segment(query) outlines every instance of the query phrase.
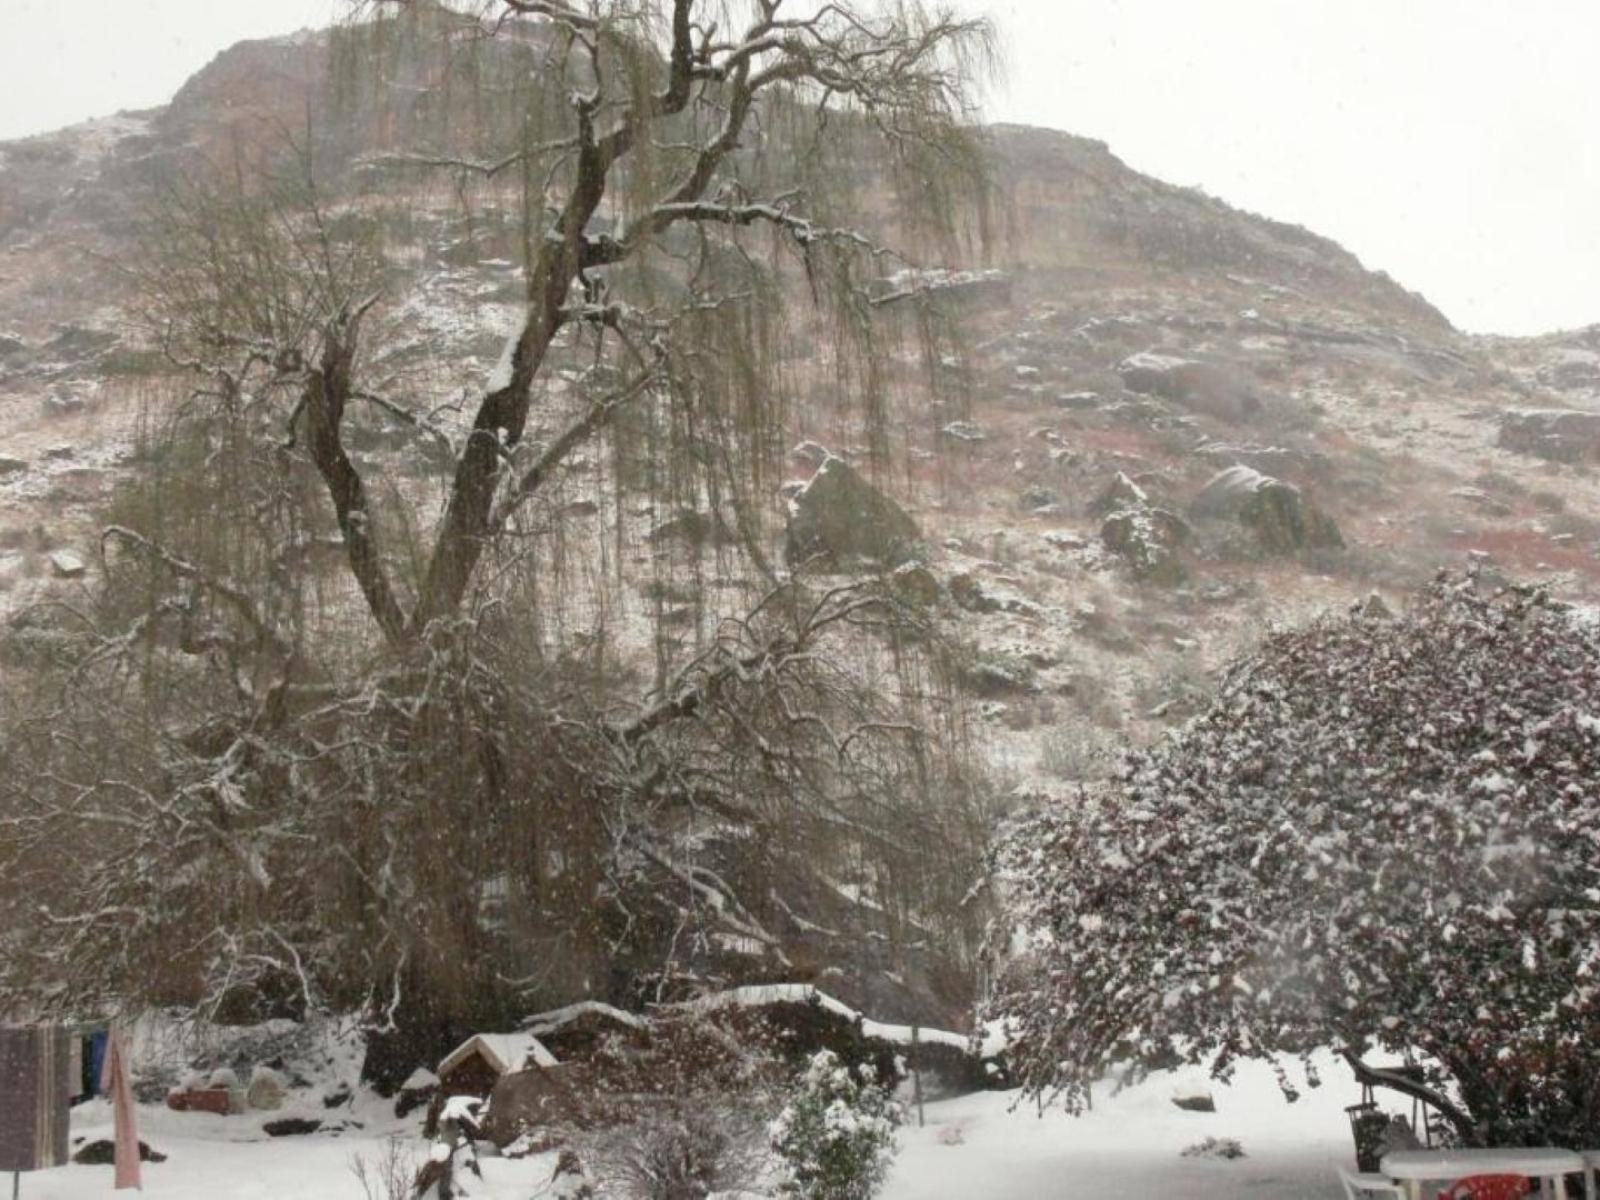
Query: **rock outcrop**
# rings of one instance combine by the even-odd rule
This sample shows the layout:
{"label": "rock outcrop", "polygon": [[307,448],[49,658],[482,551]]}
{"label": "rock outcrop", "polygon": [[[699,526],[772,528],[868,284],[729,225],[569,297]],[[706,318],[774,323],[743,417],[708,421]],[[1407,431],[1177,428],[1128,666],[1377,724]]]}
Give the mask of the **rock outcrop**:
{"label": "rock outcrop", "polygon": [[1101,539],[1105,548],[1126,562],[1136,579],[1173,587],[1187,575],[1178,551],[1190,536],[1189,526],[1178,515],[1151,502],[1148,492],[1120,471],[1095,502],[1096,510],[1105,513],[1101,528]]}
{"label": "rock outcrop", "polygon": [[1214,416],[1232,423],[1242,423],[1259,415],[1264,406],[1255,382],[1247,371],[1230,364],[1198,360],[1154,351],[1146,351],[1122,360],[1117,369],[1127,390],[1165,399],[1186,409]]}
{"label": "rock outcrop", "polygon": [[1205,486],[1190,507],[1193,516],[1234,521],[1250,533],[1255,549],[1267,556],[1289,555],[1311,548],[1340,548],[1345,543],[1335,521],[1306,498],[1299,488],[1243,465],[1234,465],[1217,474]]}
{"label": "rock outcrop", "polygon": [[922,537],[914,520],[893,500],[866,481],[851,465],[837,457],[826,458],[810,481],[790,498],[784,558],[791,568],[814,562],[824,562],[839,570],[870,568],[892,569],[919,558]]}
{"label": "rock outcrop", "polygon": [[1501,419],[1498,442],[1501,447],[1555,461],[1574,462],[1600,456],[1600,413],[1569,409],[1509,410]]}

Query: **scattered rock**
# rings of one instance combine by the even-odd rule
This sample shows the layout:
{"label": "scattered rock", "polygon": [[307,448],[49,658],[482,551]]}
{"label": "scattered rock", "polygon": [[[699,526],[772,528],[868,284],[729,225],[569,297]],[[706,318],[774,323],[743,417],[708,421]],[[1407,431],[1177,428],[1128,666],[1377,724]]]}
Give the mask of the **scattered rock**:
{"label": "scattered rock", "polygon": [[51,552],[49,558],[54,574],[60,578],[77,578],[84,575],[87,568],[83,559],[73,551],[63,549]]}
{"label": "scattered rock", "polygon": [[792,568],[815,559],[825,560],[841,571],[871,564],[892,569],[920,557],[921,533],[914,521],[897,503],[867,482],[854,468],[838,457],[829,457],[804,488],[790,500],[784,559]]}
{"label": "scattered rock", "polygon": [[23,459],[6,455],[0,455],[0,476],[26,471],[30,463]]}
{"label": "scattered rock", "polygon": [[951,577],[948,583],[950,594],[957,605],[966,611],[980,614],[1001,611],[1003,606],[999,600],[986,592],[977,577],[970,573],[961,573]]}
{"label": "scattered rock", "polygon": [[1056,549],[1070,552],[1086,549],[1090,543],[1081,535],[1071,530],[1049,530],[1040,535],[1045,542]]}
{"label": "scattered rock", "polygon": [[988,434],[985,428],[976,422],[965,420],[960,420],[949,423],[941,429],[942,435],[953,440],[971,444],[982,442],[988,440]]}
{"label": "scattered rock", "polygon": [[1034,669],[1024,660],[993,654],[980,654],[962,670],[962,682],[976,695],[989,698],[1037,690]]}
{"label": "scattered rock", "polygon": [[324,1093],[321,1099],[324,1108],[331,1109],[345,1106],[351,1102],[354,1094],[351,1085],[347,1082],[341,1081],[335,1087]]}
{"label": "scattered rock", "polygon": [[890,577],[890,584],[896,596],[903,602],[917,607],[928,608],[937,606],[943,594],[937,578],[928,568],[919,563],[907,563],[896,569]]}
{"label": "scattered rock", "polygon": [[596,515],[599,511],[598,503],[591,499],[580,499],[567,504],[561,509],[563,516],[574,517],[582,517]]}
{"label": "scattered rock", "polygon": [[1172,1099],[1173,1104],[1182,1110],[1196,1112],[1213,1113],[1217,1111],[1214,1098],[1210,1093],[1201,1091],[1188,1094],[1174,1095]]}
{"label": "scattered rock", "polygon": [[1034,512],[1043,509],[1059,506],[1061,499],[1057,494],[1039,485],[1031,485],[1023,490],[1020,496],[1020,504],[1024,510]]}
{"label": "scattered rock", "polygon": [[317,1118],[301,1118],[289,1117],[265,1122],[262,1126],[263,1131],[270,1137],[301,1136],[316,1132],[322,1127],[323,1121]]}
{"label": "scattered rock", "polygon": [[[83,1165],[112,1165],[115,1159],[115,1143],[109,1139],[97,1139],[86,1144],[73,1154],[72,1162]],[[168,1155],[153,1149],[144,1141],[139,1140],[139,1157],[142,1162],[160,1163],[167,1160]]]}
{"label": "scattered rock", "polygon": [[1190,507],[1195,516],[1232,519],[1250,531],[1257,549],[1265,555],[1284,555],[1315,547],[1341,548],[1344,544],[1337,524],[1328,515],[1308,501],[1297,487],[1238,464],[1217,474],[1205,486]]}
{"label": "scattered rock", "polygon": [[1037,617],[1040,611],[1036,605],[1020,596],[1007,593],[997,593],[991,590],[971,572],[963,572],[949,577],[948,588],[951,596],[957,605],[967,611],[981,614],[985,613],[1008,612],[1027,617]]}

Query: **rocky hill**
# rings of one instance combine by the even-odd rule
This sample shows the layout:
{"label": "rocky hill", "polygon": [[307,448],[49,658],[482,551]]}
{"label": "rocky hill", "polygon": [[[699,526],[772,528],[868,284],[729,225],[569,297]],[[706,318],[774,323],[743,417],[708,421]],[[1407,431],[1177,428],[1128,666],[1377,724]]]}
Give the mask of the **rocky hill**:
{"label": "rocky hill", "polygon": [[[827,538],[880,535],[880,544],[927,546],[916,583],[964,653],[962,685],[976,706],[980,752],[1012,791],[1049,793],[1102,771],[1117,744],[1148,739],[1192,711],[1218,666],[1274,624],[1378,596],[1392,605],[1440,566],[1473,562],[1589,601],[1600,578],[1600,327],[1530,340],[1463,336],[1433,306],[1324,238],[1131,171],[1103,144],[1047,130],[998,125],[988,138],[1006,203],[990,261],[957,264],[934,280],[966,343],[942,365],[968,382],[957,398],[929,390],[908,360],[897,394],[905,443],[891,467],[870,466],[850,417],[821,404],[792,414],[793,478],[770,501],[798,513],[809,545],[848,558],[858,550]],[[316,128],[318,152],[341,164],[407,144],[409,125],[339,101],[328,88],[329,38],[308,35],[232,47],[189,82],[170,104],[0,146],[0,610],[92,581],[100,507],[137,458],[141,423],[156,418],[168,368],[126,309],[131,293],[120,270],[138,233],[140,188],[196,160],[258,146],[275,129]],[[469,215],[449,188],[416,191],[411,227],[389,247],[405,300],[386,307],[375,359],[397,378],[415,370],[421,350],[440,394],[483,384],[515,314],[514,214],[491,189],[475,195]],[[641,613],[649,561],[716,533],[641,507],[626,524]],[[671,638],[682,648],[717,621],[719,605],[684,596]],[[567,485],[572,514],[598,513],[613,482],[599,475]],[[833,895],[809,904],[811,930],[846,924]],[[885,1017],[915,1005],[857,989]],[[341,184],[359,195],[359,173],[339,166]],[[432,93],[422,78],[407,83],[424,106]]]}

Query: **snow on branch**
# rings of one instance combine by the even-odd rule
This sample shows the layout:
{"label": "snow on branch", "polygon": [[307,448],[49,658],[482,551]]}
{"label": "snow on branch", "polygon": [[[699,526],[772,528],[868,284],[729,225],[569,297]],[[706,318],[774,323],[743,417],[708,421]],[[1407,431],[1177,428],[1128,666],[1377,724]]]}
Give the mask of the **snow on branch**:
{"label": "snow on branch", "polygon": [[992,1013],[1012,1026],[1014,1069],[1034,1093],[1081,1107],[1089,1084],[1117,1060],[1208,1059],[1221,1071],[1238,1058],[1333,1047],[1357,1055],[1367,1046],[1428,1055],[1448,1073],[1474,1123],[1468,1138],[1593,1141],[1600,1093],[1600,636],[1537,592],[1515,589],[1485,596],[1471,581],[1445,576],[1398,619],[1362,609],[1277,636],[1232,669],[1211,709],[1154,749],[1131,757],[1117,782],[1025,818],[1003,842],[1000,876],[1022,950],[1005,962]]}

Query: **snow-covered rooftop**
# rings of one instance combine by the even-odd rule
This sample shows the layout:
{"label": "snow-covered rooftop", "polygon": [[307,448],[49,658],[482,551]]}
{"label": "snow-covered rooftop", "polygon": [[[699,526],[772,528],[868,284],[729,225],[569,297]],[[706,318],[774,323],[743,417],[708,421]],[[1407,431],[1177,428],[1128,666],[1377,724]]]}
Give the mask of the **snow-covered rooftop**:
{"label": "snow-covered rooftop", "polygon": [[635,1029],[645,1029],[648,1023],[640,1016],[597,1001],[582,1001],[553,1010],[532,1015],[524,1022],[524,1032],[535,1035],[544,1035],[556,1032],[576,1020],[588,1015],[596,1015]]}
{"label": "snow-covered rooftop", "polygon": [[524,1069],[529,1063],[542,1068],[558,1066],[558,1060],[533,1034],[524,1032],[505,1033],[480,1033],[470,1037],[443,1059],[436,1072],[442,1077],[475,1053],[479,1053],[501,1075]]}
{"label": "snow-covered rooftop", "polygon": [[[912,1045],[912,1026],[884,1023],[869,1019],[843,1002],[810,984],[791,983],[746,986],[707,995],[690,1002],[690,1006],[699,1011],[708,1011],[724,1007],[759,1007],[780,1003],[816,1003],[826,1010],[858,1024],[863,1036],[900,1045]],[[919,1026],[916,1037],[920,1042],[947,1044],[963,1050],[971,1049],[972,1040],[969,1036],[952,1031]]]}

